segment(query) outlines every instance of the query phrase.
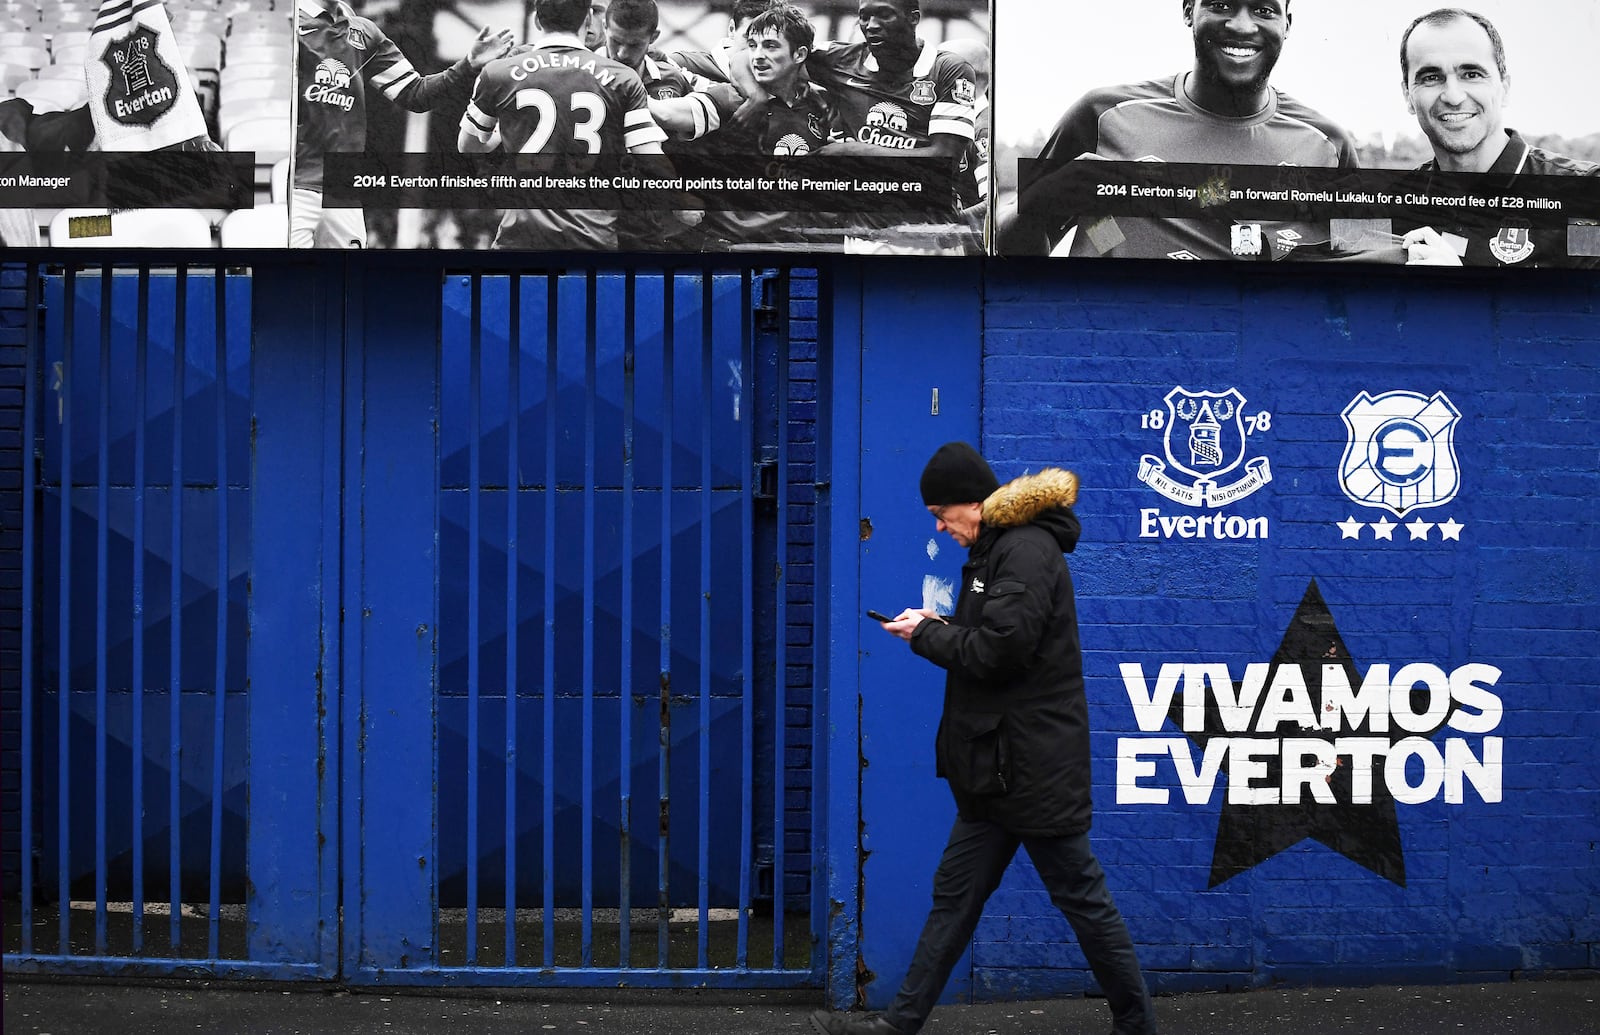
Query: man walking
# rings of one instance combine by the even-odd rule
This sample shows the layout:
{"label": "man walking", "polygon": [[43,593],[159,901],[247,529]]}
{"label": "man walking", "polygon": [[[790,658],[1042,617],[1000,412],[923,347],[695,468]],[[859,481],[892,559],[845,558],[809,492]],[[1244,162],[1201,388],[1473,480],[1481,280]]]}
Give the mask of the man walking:
{"label": "man walking", "polygon": [[949,782],[959,813],[933,880],[933,903],[906,977],[888,1011],[871,1019],[818,1010],[809,1020],[818,1035],[912,1035],[922,1028],[1018,847],[1025,847],[1054,904],[1065,914],[1111,1008],[1115,1035],[1155,1035],[1154,1010],[1129,935],[1087,838],[1091,817],[1089,728],[1073,585],[1063,554],[1075,548],[1081,527],[1071,508],[1077,496],[1077,476],[1055,468],[1000,485],[985,459],[968,444],[955,441],[940,447],[925,467],[919,487],[937,528],[969,550],[955,611],[947,621],[929,609],[906,609],[882,627],[947,672],[943,712],[936,740],[937,772]]}

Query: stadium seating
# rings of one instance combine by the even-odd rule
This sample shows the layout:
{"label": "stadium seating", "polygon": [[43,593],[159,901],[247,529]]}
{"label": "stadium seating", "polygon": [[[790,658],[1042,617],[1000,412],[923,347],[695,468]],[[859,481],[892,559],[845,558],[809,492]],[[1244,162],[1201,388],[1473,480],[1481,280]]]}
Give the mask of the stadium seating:
{"label": "stadium seating", "polygon": [[256,151],[258,164],[270,165],[282,158],[287,157],[292,145],[292,124],[287,110],[280,115],[259,117],[244,120],[232,126],[225,138],[224,146],[227,151]]}
{"label": "stadium seating", "polygon": [[49,247],[125,247],[212,248],[214,244],[211,222],[201,212],[189,209],[145,209],[121,211],[111,215],[111,235],[74,238],[70,236],[70,220],[75,217],[108,215],[106,209],[67,208],[57,211],[49,221],[48,242]]}
{"label": "stadium seating", "polygon": [[290,162],[289,158],[283,158],[273,164],[270,174],[270,200],[276,204],[287,204],[289,196],[289,180]]}
{"label": "stadium seating", "polygon": [[282,80],[286,82],[293,76],[293,68],[285,63],[247,63],[229,62],[222,68],[219,83],[226,84],[248,80]]}
{"label": "stadium seating", "polygon": [[11,95],[18,85],[32,79],[31,70],[15,65],[0,63],[0,87],[7,95]]}
{"label": "stadium seating", "polygon": [[224,54],[228,64],[274,64],[288,72],[293,69],[293,51],[288,46],[265,44],[235,46],[230,39]]}
{"label": "stadium seating", "polygon": [[229,213],[222,221],[219,227],[220,245],[225,248],[282,248],[287,246],[289,225],[288,207],[284,204],[272,204],[251,209],[242,209]]}
{"label": "stadium seating", "polygon": [[75,78],[49,78],[35,79],[18,84],[13,92],[13,96],[27,101],[37,113],[68,111],[88,103],[88,92],[86,80],[80,75]]}
{"label": "stadium seating", "polygon": [[0,63],[26,68],[31,72],[37,72],[51,64],[49,54],[43,43],[36,43],[0,48]]}
{"label": "stadium seating", "polygon": [[223,83],[220,88],[220,103],[224,109],[236,102],[269,98],[278,98],[287,101],[293,92],[289,74],[269,79],[247,79]]}
{"label": "stadium seating", "polygon": [[231,102],[219,110],[217,118],[217,129],[222,139],[226,139],[234,127],[247,120],[278,117],[287,117],[291,107],[288,100],[283,98],[270,97]]}
{"label": "stadium seating", "polygon": [[55,66],[81,68],[84,64],[88,49],[86,44],[52,46],[52,62]]}

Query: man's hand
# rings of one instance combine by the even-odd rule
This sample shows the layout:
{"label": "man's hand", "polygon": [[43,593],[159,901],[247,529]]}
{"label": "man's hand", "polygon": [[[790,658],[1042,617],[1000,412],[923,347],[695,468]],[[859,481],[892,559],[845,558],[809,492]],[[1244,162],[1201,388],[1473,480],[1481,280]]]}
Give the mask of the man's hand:
{"label": "man's hand", "polygon": [[911,639],[916,629],[923,621],[930,620],[945,622],[944,618],[931,609],[908,609],[904,610],[890,622],[881,624],[884,629],[897,637],[907,641]]}
{"label": "man's hand", "polygon": [[1401,244],[1407,255],[1407,264],[1418,265],[1451,266],[1463,266],[1460,256],[1446,239],[1431,227],[1421,227],[1406,234],[1402,240]]}
{"label": "man's hand", "polygon": [[490,62],[508,53],[513,43],[513,35],[509,29],[492,30],[488,25],[481,28],[470,49],[467,60],[473,71],[480,71]]}

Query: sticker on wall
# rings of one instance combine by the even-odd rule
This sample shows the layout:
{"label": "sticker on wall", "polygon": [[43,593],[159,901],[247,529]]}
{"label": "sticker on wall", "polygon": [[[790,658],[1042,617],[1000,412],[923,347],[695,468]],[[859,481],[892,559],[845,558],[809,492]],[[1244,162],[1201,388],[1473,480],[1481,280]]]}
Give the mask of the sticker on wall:
{"label": "sticker on wall", "polygon": [[[1375,662],[1362,673],[1348,650],[1314,579],[1307,589],[1271,660],[1238,667],[1195,659],[1166,660],[1152,674],[1145,663],[1122,663],[1120,671],[1141,735],[1118,738],[1117,804],[1169,806],[1175,785],[1187,807],[1203,807],[1223,793],[1209,882],[1213,888],[1307,839],[1316,840],[1381,877],[1404,887],[1405,866],[1396,805],[1463,804],[1470,791],[1487,804],[1502,801],[1503,739],[1492,735],[1502,721],[1503,704],[1493,690],[1502,670],[1482,663],[1448,667],[1428,662]],[[1184,736],[1160,735],[1170,721]],[[1449,729],[1442,744],[1432,738]]]}
{"label": "sticker on wall", "polygon": [[1266,410],[1247,412],[1247,398],[1236,388],[1195,391],[1177,385],[1164,397],[1165,407],[1141,414],[1142,429],[1162,432],[1163,457],[1147,453],[1141,457],[1137,479],[1167,499],[1202,513],[1166,515],[1157,508],[1140,509],[1140,538],[1225,539],[1265,539],[1269,533],[1267,517],[1252,518],[1206,513],[1244,500],[1272,480],[1267,456],[1249,456],[1250,438],[1272,430],[1272,414]]}
{"label": "sticker on wall", "polygon": [[1374,522],[1364,522],[1351,515],[1338,524],[1342,539],[1360,539],[1362,530],[1370,525],[1373,539],[1394,542],[1396,529],[1405,527],[1411,541],[1428,541],[1436,527],[1441,541],[1459,541],[1463,526],[1452,517],[1443,522],[1430,522],[1417,515],[1403,525],[1389,520],[1388,513],[1399,519],[1414,511],[1443,506],[1454,500],[1460,488],[1460,471],[1453,436],[1462,414],[1442,391],[1429,395],[1397,389],[1374,396],[1362,390],[1341,413],[1347,430],[1347,440],[1339,470],[1339,482],[1345,495],[1360,506],[1388,511]]}

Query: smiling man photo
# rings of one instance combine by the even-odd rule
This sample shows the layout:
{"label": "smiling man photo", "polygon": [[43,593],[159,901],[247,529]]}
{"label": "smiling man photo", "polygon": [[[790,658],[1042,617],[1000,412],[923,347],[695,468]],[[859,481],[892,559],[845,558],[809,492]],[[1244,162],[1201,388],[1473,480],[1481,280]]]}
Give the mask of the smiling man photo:
{"label": "smiling man photo", "polygon": [[[1158,79],[1091,90],[1065,111],[1039,153],[1035,192],[1049,192],[1048,172],[1079,159],[1237,165],[1357,168],[1356,148],[1346,131],[1330,119],[1270,85],[1271,75],[1292,32],[1291,0],[1178,0],[1183,22],[1193,37],[1194,62],[1191,69]],[[1001,219],[998,247],[1003,254],[1046,254],[1059,247],[1073,228],[1070,255],[1178,259],[1322,257],[1329,251],[1327,225],[1254,222],[1237,229],[1229,221],[1147,217],[1107,217],[1091,212],[1063,213],[1040,193],[1024,195],[1016,213]]]}
{"label": "smiling man photo", "polygon": [[[1407,106],[1434,150],[1434,159],[1421,168],[1442,173],[1489,173],[1505,175],[1600,175],[1600,165],[1569,158],[1528,144],[1520,134],[1505,125],[1511,85],[1503,39],[1493,23],[1479,13],[1453,7],[1439,9],[1416,18],[1403,34],[1400,50],[1402,84]],[[1447,226],[1439,222],[1411,229],[1403,238],[1408,264],[1498,266],[1594,266],[1594,257],[1568,257],[1567,227],[1539,228],[1496,217],[1472,219]]]}

